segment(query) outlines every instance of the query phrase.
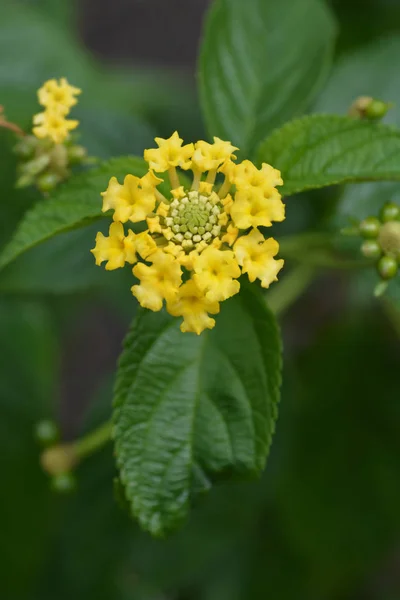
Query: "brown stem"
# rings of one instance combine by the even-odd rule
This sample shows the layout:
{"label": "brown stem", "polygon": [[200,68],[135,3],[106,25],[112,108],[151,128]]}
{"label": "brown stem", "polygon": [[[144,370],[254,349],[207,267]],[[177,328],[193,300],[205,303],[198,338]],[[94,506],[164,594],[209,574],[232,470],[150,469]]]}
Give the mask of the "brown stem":
{"label": "brown stem", "polygon": [[7,121],[6,117],[4,115],[4,108],[1,104],[0,107],[0,127],[2,127],[8,129],[12,131],[21,137],[26,135],[26,134],[17,124]]}

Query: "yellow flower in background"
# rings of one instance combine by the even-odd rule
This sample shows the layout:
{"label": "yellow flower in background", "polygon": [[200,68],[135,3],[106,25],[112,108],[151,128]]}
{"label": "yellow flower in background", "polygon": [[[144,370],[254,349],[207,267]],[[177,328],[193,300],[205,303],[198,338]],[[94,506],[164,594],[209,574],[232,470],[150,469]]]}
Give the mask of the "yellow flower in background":
{"label": "yellow flower in background", "polygon": [[64,115],[56,110],[52,109],[49,109],[44,112],[35,115],[33,119],[34,126],[32,132],[38,139],[49,138],[57,144],[61,144],[68,136],[70,131],[76,128],[79,123],[77,120],[72,120],[66,119]]}
{"label": "yellow flower in background", "polygon": [[58,111],[67,114],[72,107],[78,102],[75,96],[81,93],[80,89],[69,84],[66,78],[61,78],[59,82],[55,79],[48,80],[38,91],[38,100],[41,105],[47,108],[57,107]]}
{"label": "yellow flower in background", "polygon": [[62,144],[69,136],[69,132],[74,129],[79,125],[79,121],[66,118],[70,111],[71,107],[77,103],[75,96],[81,93],[80,89],[70,85],[64,77],[59,82],[54,79],[46,81],[38,91],[38,96],[39,102],[46,110],[33,116],[33,134],[40,139],[48,138],[56,144]]}
{"label": "yellow flower in background", "polygon": [[[266,288],[275,281],[284,261],[274,259],[280,247],[273,238],[265,239],[258,226],[271,226],[273,221],[281,221],[285,218],[284,205],[276,186],[282,185],[280,172],[264,163],[259,170],[250,160],[236,164],[234,153],[237,149],[231,143],[215,138],[213,145],[204,141],[185,145],[176,131],[169,139],[155,138],[158,148],[146,150],[144,156],[149,165],[148,174],[141,178],[128,174],[121,185],[114,176],[103,194],[103,211],[113,210],[114,226],[120,225],[120,229],[110,229],[109,239],[99,234],[93,252],[97,264],[106,259],[108,269],[139,259],[133,268],[133,274],[140,282],[132,286],[132,292],[142,306],[154,311],[161,310],[165,301],[167,310],[171,315],[184,318],[180,330],[198,334],[215,326],[215,320],[209,316],[219,313],[219,303],[238,293],[240,289],[239,277],[246,272],[250,281],[260,280],[262,286]],[[167,198],[157,189],[161,180],[154,173],[168,172],[172,193]],[[190,186],[182,185],[177,168],[193,170],[193,178]],[[130,230],[126,236],[121,223],[140,223],[141,233],[135,234]],[[216,183],[217,175],[225,177],[222,183]]]}

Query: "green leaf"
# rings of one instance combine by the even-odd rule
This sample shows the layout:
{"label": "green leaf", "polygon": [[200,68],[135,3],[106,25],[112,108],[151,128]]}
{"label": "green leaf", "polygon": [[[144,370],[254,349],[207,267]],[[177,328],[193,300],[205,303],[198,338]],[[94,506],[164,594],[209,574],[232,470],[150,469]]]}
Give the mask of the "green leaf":
{"label": "green leaf", "polygon": [[[105,219],[86,227],[62,233],[50,239],[20,256],[0,272],[0,292],[4,294],[67,294],[102,288],[117,291],[124,285],[129,292],[129,277],[133,278],[128,270],[120,269],[110,272],[96,266],[90,250],[94,246],[96,234],[99,230],[106,234],[109,223]],[[132,297],[132,308],[135,301]]]}
{"label": "green leaf", "polygon": [[216,135],[230,140],[240,148],[246,156],[271,130],[290,118],[304,112],[323,82],[330,65],[335,33],[335,25],[332,15],[324,3],[318,0],[283,0],[278,3],[264,0],[216,0],[212,5],[206,25],[200,61],[200,91],[205,115],[210,135]]}
{"label": "green leaf", "polygon": [[100,193],[106,189],[110,178],[115,175],[121,182],[127,173],[143,176],[147,171],[147,164],[141,159],[133,157],[123,157],[109,160],[97,168],[75,176],[62,186],[49,198],[41,201],[25,214],[12,239],[5,249],[0,257],[0,268],[4,267],[24,252],[42,242],[58,234],[84,225],[92,220],[102,217]]}
{"label": "green leaf", "polygon": [[[400,37],[394,37],[385,40],[381,40],[343,56],[336,65],[326,88],[319,99],[316,107],[316,111],[327,112],[347,112],[348,108],[357,97],[366,95],[394,103],[394,106],[385,117],[386,122],[400,126],[400,82],[398,76],[398,64],[392,58],[400,54]],[[400,190],[400,185],[396,183],[383,184],[379,183],[366,183],[361,185],[347,186],[342,194],[340,204],[337,210],[339,214],[338,227],[346,225],[348,216],[361,219],[369,215],[377,214],[385,201],[398,201]]]}
{"label": "green leaf", "polygon": [[319,112],[340,113],[346,113],[356,98],[360,96],[370,96],[396,104],[385,117],[385,121],[400,126],[400,112],[399,108],[400,94],[400,82],[397,76],[398,67],[393,58],[400,54],[400,37],[393,37],[385,40],[379,40],[367,46],[346,54],[340,58],[334,68],[327,84],[316,103],[315,111]]}
{"label": "green leaf", "polygon": [[282,190],[283,195],[288,196],[298,192],[338,184],[374,180],[400,180],[400,131],[392,127],[335,115],[314,115],[292,121],[274,132],[259,148],[258,162],[266,162],[281,170],[284,183]]}
{"label": "green leaf", "polygon": [[192,489],[193,468],[201,469],[206,477],[229,471],[243,476],[260,472],[264,467],[276,421],[279,393],[281,358],[280,338],[274,317],[266,307],[262,294],[254,287],[243,287],[240,295],[224,303],[215,329],[198,336],[180,333],[179,321],[162,312],[141,311],[128,337],[120,362],[116,385],[114,418],[117,461],[133,513],[144,528],[156,535],[163,535],[180,525],[187,515],[193,494]]}

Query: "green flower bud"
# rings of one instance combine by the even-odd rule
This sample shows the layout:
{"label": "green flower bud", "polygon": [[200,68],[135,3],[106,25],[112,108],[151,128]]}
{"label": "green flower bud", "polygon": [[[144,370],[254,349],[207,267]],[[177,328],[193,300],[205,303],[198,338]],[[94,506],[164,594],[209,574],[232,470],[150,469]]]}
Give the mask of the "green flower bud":
{"label": "green flower bud", "polygon": [[66,473],[61,473],[52,477],[51,482],[51,489],[55,492],[61,494],[67,494],[73,492],[76,488],[76,479],[73,474],[69,472],[64,472]]}
{"label": "green flower bud", "polygon": [[35,436],[38,442],[44,447],[46,447],[54,444],[58,441],[60,433],[56,423],[51,420],[42,420],[36,424],[35,429]]}
{"label": "green flower bud", "polygon": [[359,229],[361,236],[367,239],[372,239],[377,237],[379,233],[380,227],[380,221],[375,217],[368,217],[362,221],[359,226]]}
{"label": "green flower bud", "polygon": [[389,103],[378,100],[368,96],[361,96],[354,101],[349,110],[349,115],[356,118],[375,120],[383,118],[392,106],[392,103]]}
{"label": "green flower bud", "polygon": [[67,148],[67,152],[68,160],[69,164],[79,164],[83,162],[87,157],[87,149],[82,146],[76,145],[74,145]]}
{"label": "green flower bud", "polygon": [[45,170],[49,164],[50,158],[48,154],[44,154],[26,163],[22,167],[22,172],[28,175],[35,176]]}
{"label": "green flower bud", "polygon": [[382,279],[386,280],[391,279],[396,276],[398,270],[398,266],[397,262],[393,257],[389,256],[384,256],[379,260],[378,267],[378,272]]}
{"label": "green flower bud", "polygon": [[18,142],[14,148],[14,152],[23,159],[28,159],[33,157],[36,147],[37,149],[38,141],[34,136],[25,136]]}
{"label": "green flower bud", "polygon": [[374,240],[367,240],[365,241],[364,241],[361,247],[361,251],[364,256],[371,259],[376,259],[380,257],[382,253],[381,247],[380,246],[378,242]]}
{"label": "green flower bud", "polygon": [[48,193],[52,191],[57,185],[60,181],[59,177],[52,173],[45,173],[39,176],[36,181],[36,184],[39,190],[44,193]]}
{"label": "green flower bud", "polygon": [[391,104],[379,100],[373,99],[366,108],[365,112],[365,116],[369,119],[375,120],[376,119],[380,119],[384,117],[388,111],[391,106]]}
{"label": "green flower bud", "polygon": [[392,221],[397,220],[400,214],[400,207],[396,204],[392,202],[389,202],[384,205],[381,211],[381,220],[385,223],[389,221]]}
{"label": "green flower bud", "polygon": [[400,258],[400,221],[390,221],[381,226],[378,238],[379,243],[381,247],[385,254],[390,255],[396,258]]}
{"label": "green flower bud", "polygon": [[25,174],[23,174],[17,179],[16,184],[16,188],[20,189],[33,185],[35,180],[33,175]]}

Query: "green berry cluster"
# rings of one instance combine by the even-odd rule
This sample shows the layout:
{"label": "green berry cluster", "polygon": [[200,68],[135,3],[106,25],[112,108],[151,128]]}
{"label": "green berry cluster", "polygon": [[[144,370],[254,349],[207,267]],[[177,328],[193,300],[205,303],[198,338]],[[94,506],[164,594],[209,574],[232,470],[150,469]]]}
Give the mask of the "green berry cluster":
{"label": "green berry cluster", "polygon": [[27,135],[20,138],[14,149],[15,154],[19,157],[17,187],[21,188],[35,185],[42,193],[47,194],[53,190],[58,184],[67,179],[70,175],[70,168],[75,165],[82,165],[93,164],[93,159],[87,156],[87,152],[84,147],[76,144],[70,139],[61,144],[55,144],[52,140],[46,139],[39,139],[32,135]]}
{"label": "green berry cluster", "polygon": [[[395,277],[398,272],[400,261],[400,207],[396,204],[391,202],[384,205],[382,209],[379,217],[370,216],[359,223],[359,232],[364,239],[361,247],[361,251],[364,256],[375,261],[378,273],[383,282],[387,282]],[[379,290],[384,289],[380,284]]]}

